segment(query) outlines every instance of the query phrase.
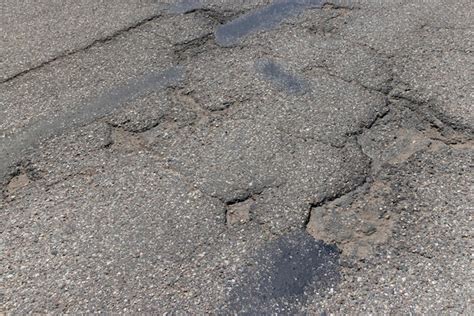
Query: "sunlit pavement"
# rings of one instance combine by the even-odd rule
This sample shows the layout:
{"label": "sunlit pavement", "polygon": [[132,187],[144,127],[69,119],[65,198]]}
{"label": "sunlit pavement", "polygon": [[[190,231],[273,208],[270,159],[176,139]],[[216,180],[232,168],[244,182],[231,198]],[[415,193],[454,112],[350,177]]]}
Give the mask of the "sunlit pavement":
{"label": "sunlit pavement", "polygon": [[473,1],[415,1],[181,1],[6,1],[1,5],[0,22],[3,38],[0,48],[0,155],[1,211],[0,312],[14,313],[141,312],[200,314],[472,314],[472,279],[471,272],[473,196],[472,160],[473,154]]}

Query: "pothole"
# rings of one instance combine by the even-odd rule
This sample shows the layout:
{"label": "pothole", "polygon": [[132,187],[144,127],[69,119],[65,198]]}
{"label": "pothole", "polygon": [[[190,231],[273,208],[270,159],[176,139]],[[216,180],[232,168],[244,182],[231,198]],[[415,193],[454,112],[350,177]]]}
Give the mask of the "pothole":
{"label": "pothole", "polygon": [[111,143],[110,148],[118,150],[128,152],[138,151],[142,151],[147,149],[147,144],[145,140],[141,136],[131,132],[129,132],[119,128],[113,128],[111,132]]}
{"label": "pothole", "polygon": [[255,201],[250,198],[244,201],[232,204],[227,206],[226,215],[226,223],[228,226],[232,226],[244,224],[251,220],[251,213],[255,205]]}
{"label": "pothole", "polygon": [[24,188],[25,187],[30,183],[30,179],[26,173],[21,173],[21,174],[14,176],[9,182],[6,187],[7,193],[9,195],[14,193],[20,189]]}
{"label": "pothole", "polygon": [[32,181],[32,180],[28,175],[26,172],[20,172],[12,177],[5,186],[3,192],[3,196],[5,199],[5,201],[11,201],[15,199],[17,194],[23,189],[27,187]]}
{"label": "pothole", "polygon": [[327,243],[336,243],[345,256],[354,257],[362,259],[374,253],[375,248],[379,245],[385,243],[390,238],[395,220],[397,215],[393,212],[394,206],[398,201],[394,198],[392,190],[389,184],[383,181],[377,180],[369,185],[347,195],[321,206],[315,207],[312,209],[309,221],[306,227],[308,233],[318,240],[322,240]]}

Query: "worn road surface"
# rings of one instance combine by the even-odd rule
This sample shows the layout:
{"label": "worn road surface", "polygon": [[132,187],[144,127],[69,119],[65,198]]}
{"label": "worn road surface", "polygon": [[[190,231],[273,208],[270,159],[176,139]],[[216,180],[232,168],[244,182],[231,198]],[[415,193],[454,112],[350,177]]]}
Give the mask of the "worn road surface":
{"label": "worn road surface", "polygon": [[304,0],[186,1],[0,0],[0,313],[123,313],[138,312],[192,314],[321,314],[473,314],[474,118],[474,1],[370,0],[344,1]]}

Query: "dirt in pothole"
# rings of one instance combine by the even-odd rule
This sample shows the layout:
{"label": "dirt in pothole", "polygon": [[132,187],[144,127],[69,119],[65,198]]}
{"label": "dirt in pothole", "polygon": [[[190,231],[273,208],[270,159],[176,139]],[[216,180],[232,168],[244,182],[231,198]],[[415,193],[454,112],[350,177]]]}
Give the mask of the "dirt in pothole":
{"label": "dirt in pothole", "polygon": [[31,181],[27,174],[25,173],[20,173],[12,178],[6,186],[6,195],[11,197],[19,190],[27,186]]}
{"label": "dirt in pothole", "polygon": [[392,212],[393,206],[396,202],[394,198],[389,184],[383,181],[375,181],[369,186],[364,187],[358,192],[340,198],[325,205],[313,208],[309,222],[307,225],[307,231],[315,238],[331,244],[335,243],[342,250],[344,255],[363,258],[373,253],[375,247],[380,244],[385,243],[391,235],[391,231],[396,215]]}

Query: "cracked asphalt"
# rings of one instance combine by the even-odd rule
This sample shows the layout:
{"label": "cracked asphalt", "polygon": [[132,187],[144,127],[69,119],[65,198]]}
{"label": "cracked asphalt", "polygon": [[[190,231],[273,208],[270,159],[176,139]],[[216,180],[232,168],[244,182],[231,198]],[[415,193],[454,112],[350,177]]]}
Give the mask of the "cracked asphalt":
{"label": "cracked asphalt", "polygon": [[171,1],[3,1],[0,5],[0,184],[0,313],[70,313],[291,314],[327,315],[350,314],[474,314],[473,239],[474,23],[473,1],[325,1],[321,0]]}

